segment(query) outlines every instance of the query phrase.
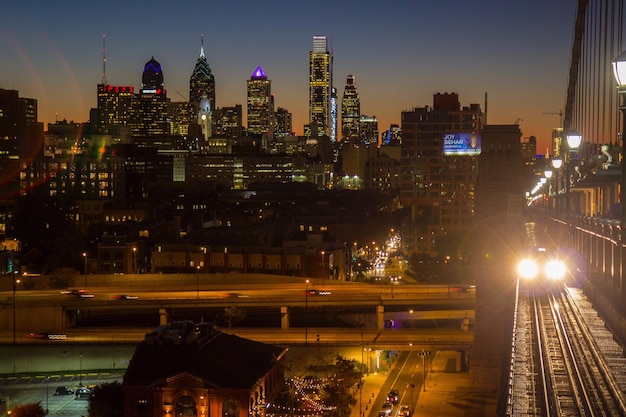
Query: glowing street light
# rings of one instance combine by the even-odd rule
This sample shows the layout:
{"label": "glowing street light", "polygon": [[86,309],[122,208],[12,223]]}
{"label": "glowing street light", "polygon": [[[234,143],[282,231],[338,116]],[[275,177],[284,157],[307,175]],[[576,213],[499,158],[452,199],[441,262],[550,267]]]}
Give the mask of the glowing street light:
{"label": "glowing street light", "polygon": [[576,152],[580,146],[582,141],[582,136],[578,132],[571,130],[573,131],[568,132],[566,136],[568,148],[566,155],[567,160],[566,165],[566,213],[568,226],[570,224],[571,212],[572,212],[571,201],[571,173],[572,163],[573,163],[571,154]]}
{"label": "glowing street light", "polygon": [[308,345],[308,296],[309,294],[308,287],[309,282],[308,278],[305,282],[305,345]]}

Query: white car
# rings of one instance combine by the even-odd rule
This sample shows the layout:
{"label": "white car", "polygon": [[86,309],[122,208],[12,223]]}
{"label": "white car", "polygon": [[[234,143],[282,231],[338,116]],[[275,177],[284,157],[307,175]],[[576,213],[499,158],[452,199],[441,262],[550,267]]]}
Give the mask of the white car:
{"label": "white car", "polygon": [[397,415],[399,417],[410,417],[411,413],[409,406],[405,405],[401,405],[398,410]]}

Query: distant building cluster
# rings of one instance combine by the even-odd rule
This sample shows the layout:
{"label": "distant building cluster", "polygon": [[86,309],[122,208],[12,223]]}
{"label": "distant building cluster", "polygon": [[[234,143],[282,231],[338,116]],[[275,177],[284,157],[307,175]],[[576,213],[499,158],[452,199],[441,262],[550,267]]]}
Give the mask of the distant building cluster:
{"label": "distant building cluster", "polygon": [[[0,90],[0,233],[11,234],[7,229],[16,198],[42,187],[49,196],[61,196],[72,201],[72,217],[79,228],[86,231],[96,223],[115,224],[129,222],[161,224],[161,230],[174,226],[176,239],[198,236],[196,231],[228,226],[229,219],[214,202],[218,198],[224,204],[258,196],[254,190],[266,190],[300,184],[314,193],[329,190],[365,190],[387,193],[393,200],[394,209],[409,208],[411,213],[403,225],[403,250],[407,253],[433,253],[436,237],[471,227],[474,211],[474,188],[479,150],[474,153],[447,155],[443,143],[444,134],[461,134],[457,137],[472,137],[484,127],[486,116],[477,103],[462,107],[457,93],[435,93],[432,105],[401,112],[401,123],[379,134],[377,117],[362,114],[355,74],[348,74],[341,99],[333,83],[333,57],[325,36],[314,36],[309,58],[309,121],[300,137],[293,133],[291,112],[279,106],[276,110],[269,77],[259,65],[247,81],[247,125],[243,125],[242,105],[217,107],[216,80],[205,55],[204,38],[189,83],[189,98],[174,102],[167,94],[163,68],[153,56],[144,66],[141,88],[109,84],[104,70],[101,84],[97,84],[97,108],[91,110],[89,122],[74,123],[64,120],[49,124],[46,133],[37,118],[37,100],[19,97],[17,90]],[[277,269],[285,272],[298,263],[300,275],[310,262],[303,252],[299,261],[265,262],[270,253],[246,250],[250,243],[230,242],[243,252],[234,269]],[[130,247],[137,247],[127,243],[122,254],[100,252],[93,271],[142,270],[136,265],[129,267]],[[276,231],[259,233],[254,244],[273,238],[272,247],[280,246]],[[249,214],[267,220],[276,214],[260,206]],[[339,269],[341,278],[350,276],[343,260]],[[229,266],[227,256],[214,265]],[[250,261],[253,253],[259,253],[261,261]],[[159,270],[154,263],[143,272]],[[175,226],[168,222],[173,218],[182,220]],[[306,222],[294,221],[291,229]],[[153,226],[151,238],[160,233]],[[199,240],[196,247],[210,247]],[[223,248],[222,240],[210,241]],[[472,146],[462,144],[461,151]]]}

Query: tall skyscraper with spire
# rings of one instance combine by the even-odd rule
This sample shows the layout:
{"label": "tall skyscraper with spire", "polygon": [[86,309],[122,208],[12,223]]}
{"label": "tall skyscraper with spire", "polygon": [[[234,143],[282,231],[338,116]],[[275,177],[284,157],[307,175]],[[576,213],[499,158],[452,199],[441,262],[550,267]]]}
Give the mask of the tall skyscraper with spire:
{"label": "tall skyscraper with spire", "polygon": [[311,130],[317,130],[319,135],[331,136],[332,123],[331,114],[332,74],[332,53],[328,50],[326,36],[313,36],[313,48],[310,53],[309,74],[309,121]]}
{"label": "tall skyscraper with spire", "polygon": [[216,109],[215,86],[215,79],[210,68],[204,51],[203,42],[203,34],[201,37],[201,43],[200,54],[198,58],[193,72],[190,78],[190,84],[189,101],[192,103],[200,103],[204,94],[208,98],[210,105],[212,111]]}
{"label": "tall skyscraper with spire", "polygon": [[271,93],[271,82],[260,66],[252,73],[250,78],[247,82],[247,107],[248,111],[247,120],[248,132],[255,134],[262,134],[266,133],[268,138],[272,138],[273,134],[273,101]]}
{"label": "tall skyscraper with spire", "polygon": [[342,142],[349,144],[359,144],[360,116],[360,101],[354,75],[350,74],[347,77],[342,99],[341,120],[341,126]]}

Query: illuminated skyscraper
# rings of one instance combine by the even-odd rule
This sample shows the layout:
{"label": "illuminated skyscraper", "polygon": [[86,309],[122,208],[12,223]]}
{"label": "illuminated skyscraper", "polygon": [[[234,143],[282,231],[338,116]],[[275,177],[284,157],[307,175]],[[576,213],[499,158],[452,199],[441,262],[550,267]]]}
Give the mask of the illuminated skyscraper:
{"label": "illuminated skyscraper", "polygon": [[267,134],[267,138],[271,138],[273,134],[273,100],[271,94],[271,82],[267,77],[260,66],[252,73],[250,78],[247,82],[247,110],[248,108],[247,122],[248,132],[255,134]]}
{"label": "illuminated skyscraper", "polygon": [[202,35],[200,54],[197,60],[193,73],[190,78],[190,84],[189,101],[193,103],[200,103],[204,94],[208,98],[212,112],[216,109],[215,88],[215,80],[205,55],[203,44],[203,37]]}
{"label": "illuminated skyscraper", "polygon": [[309,122],[313,131],[313,125],[317,125],[317,130],[319,135],[331,136],[332,123],[331,116],[332,70],[332,53],[327,50],[327,41],[325,36],[313,36],[313,48],[310,53],[309,100]]}
{"label": "illuminated skyscraper", "polygon": [[275,135],[287,135],[292,134],[293,129],[292,128],[292,114],[286,109],[280,107],[276,110],[275,117]]}
{"label": "illuminated skyscraper", "polygon": [[118,133],[121,127],[130,125],[133,115],[133,104],[135,100],[134,86],[114,86],[106,84],[98,84],[97,89],[97,130],[102,133]]}
{"label": "illuminated skyscraper", "polygon": [[341,113],[342,117],[341,124],[342,136],[341,140],[347,144],[359,144],[360,110],[360,100],[359,98],[354,75],[348,74],[343,96]]}
{"label": "illuminated skyscraper", "polygon": [[331,88],[330,114],[330,136],[331,142],[336,142],[338,137],[337,128],[338,108],[337,97],[337,93],[336,88],[332,87]]}
{"label": "illuminated skyscraper", "polygon": [[145,65],[142,77],[142,87],[136,103],[136,116],[131,126],[132,136],[146,136],[163,135],[169,133],[169,124],[167,118],[167,101],[166,92],[164,88],[164,79],[161,65],[153,57]]}

